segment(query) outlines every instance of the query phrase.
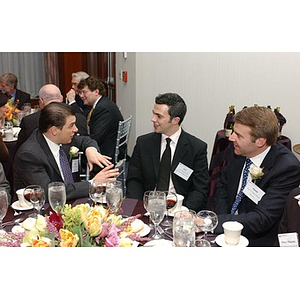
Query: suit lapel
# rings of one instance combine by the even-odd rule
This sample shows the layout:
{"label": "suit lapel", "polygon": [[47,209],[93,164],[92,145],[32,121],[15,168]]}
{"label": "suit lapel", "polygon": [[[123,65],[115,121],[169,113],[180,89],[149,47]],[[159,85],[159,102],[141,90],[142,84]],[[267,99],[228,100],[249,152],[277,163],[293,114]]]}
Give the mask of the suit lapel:
{"label": "suit lapel", "polygon": [[158,178],[159,171],[160,157],[161,138],[161,134],[154,134],[151,140],[152,145],[149,145],[149,148],[151,152],[152,158],[152,165],[153,163],[156,178]]}
{"label": "suit lapel", "polygon": [[180,162],[187,152],[189,147],[189,143],[188,142],[186,133],[182,130],[180,137],[179,137],[175,151],[172,162],[171,170],[172,174]]}

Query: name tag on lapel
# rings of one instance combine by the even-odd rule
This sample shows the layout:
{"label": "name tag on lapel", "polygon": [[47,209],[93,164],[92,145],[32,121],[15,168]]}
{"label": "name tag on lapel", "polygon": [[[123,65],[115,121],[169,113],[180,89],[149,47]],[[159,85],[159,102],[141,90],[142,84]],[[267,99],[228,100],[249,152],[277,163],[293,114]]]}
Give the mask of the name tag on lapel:
{"label": "name tag on lapel", "polygon": [[176,168],[174,172],[174,174],[175,174],[183,179],[187,181],[193,172],[194,171],[190,168],[186,166],[180,162]]}
{"label": "name tag on lapel", "polygon": [[79,170],[79,159],[72,159],[72,165],[71,169],[72,173],[77,173]]}
{"label": "name tag on lapel", "polygon": [[257,186],[257,185],[252,182],[248,182],[246,186],[243,191],[244,194],[249,198],[256,204],[258,204],[258,203],[265,194],[266,193]]}
{"label": "name tag on lapel", "polygon": [[278,234],[278,238],[280,247],[299,247],[298,238],[298,234],[295,232],[290,233]]}

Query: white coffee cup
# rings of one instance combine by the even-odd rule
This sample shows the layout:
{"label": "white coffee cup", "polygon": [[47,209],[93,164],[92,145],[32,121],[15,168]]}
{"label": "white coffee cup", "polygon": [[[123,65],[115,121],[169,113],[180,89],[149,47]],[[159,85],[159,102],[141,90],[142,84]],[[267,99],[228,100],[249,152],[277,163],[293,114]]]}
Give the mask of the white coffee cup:
{"label": "white coffee cup", "polygon": [[224,230],[224,239],[227,245],[236,245],[239,243],[242,230],[244,226],[240,223],[236,221],[227,221],[222,224],[222,226]]}
{"label": "white coffee cup", "polygon": [[28,207],[29,203],[28,202],[24,197],[24,188],[22,189],[20,189],[16,191],[16,192],[19,202],[20,207]]}
{"label": "white coffee cup", "polygon": [[8,140],[12,140],[14,136],[13,130],[11,128],[10,130],[6,130],[4,131],[5,133],[5,139]]}

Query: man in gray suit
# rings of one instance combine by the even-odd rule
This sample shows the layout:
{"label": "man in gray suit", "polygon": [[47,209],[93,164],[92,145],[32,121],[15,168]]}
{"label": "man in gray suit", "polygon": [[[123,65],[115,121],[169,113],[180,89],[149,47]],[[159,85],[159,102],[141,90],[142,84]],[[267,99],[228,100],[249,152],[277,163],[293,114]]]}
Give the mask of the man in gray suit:
{"label": "man in gray suit", "polygon": [[39,128],[34,130],[28,139],[21,145],[16,154],[14,162],[14,189],[17,190],[31,184],[37,184],[43,187],[47,195],[48,183],[56,181],[65,182],[66,186],[67,200],[89,196],[89,186],[87,181],[73,182],[67,182],[63,171],[63,167],[60,161],[60,146],[62,146],[68,161],[70,158],[70,146],[76,146],[80,151],[84,151],[91,171],[95,164],[104,169],[95,175],[94,179],[103,182],[110,180],[115,180],[114,176],[118,175],[118,169],[113,169],[113,165],[109,161],[106,156],[102,156],[99,152],[99,148],[96,142],[87,136],[76,136],[77,128],[75,124],[76,120],[74,109],[66,104],[57,102],[53,102],[42,108],[39,123]]}
{"label": "man in gray suit", "polygon": [[143,193],[147,190],[153,190],[157,188],[160,170],[160,161],[166,146],[166,138],[170,138],[171,158],[171,169],[168,173],[169,178],[166,190],[175,192],[184,196],[183,205],[193,210],[198,211],[205,208],[208,194],[208,179],[207,144],[201,140],[184,131],[180,126],[185,116],[187,109],[184,100],[178,95],[174,93],[167,93],[156,96],[153,112],[153,116],[151,120],[154,128],[154,132],[138,137],[129,165],[127,180],[127,197],[141,199],[143,198]]}

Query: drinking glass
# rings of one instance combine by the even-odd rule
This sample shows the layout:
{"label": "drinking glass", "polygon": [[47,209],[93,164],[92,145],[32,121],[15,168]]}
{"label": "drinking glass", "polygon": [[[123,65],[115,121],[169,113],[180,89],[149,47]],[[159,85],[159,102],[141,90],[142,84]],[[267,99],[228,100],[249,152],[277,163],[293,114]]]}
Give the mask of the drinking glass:
{"label": "drinking glass", "polygon": [[115,181],[109,182],[107,183],[106,192],[106,200],[108,207],[109,211],[113,214],[118,214],[118,212],[122,203],[123,195],[122,182],[117,180]]}
{"label": "drinking glass", "polygon": [[24,198],[29,202],[31,202],[35,211],[34,213],[29,216],[35,218],[37,217],[37,212],[39,213],[45,202],[45,196],[43,188],[39,185],[29,185],[25,187],[23,193]]}
{"label": "drinking glass", "polygon": [[154,225],[155,232],[154,233],[152,237],[154,239],[160,239],[161,235],[157,233],[157,228],[158,226],[162,221],[166,212],[166,196],[164,192],[155,191],[155,192],[150,193],[149,197],[148,198],[148,204],[147,209],[148,207],[149,216]]}
{"label": "drinking glass", "polygon": [[202,210],[197,213],[197,219],[195,224],[200,230],[204,232],[204,235],[203,237],[206,241],[207,239],[207,232],[213,232],[213,231],[216,227],[218,223],[218,218],[216,214],[212,211],[206,210]]}
{"label": "drinking glass", "polygon": [[0,230],[3,230],[2,222],[7,213],[8,207],[8,196],[6,190],[3,188],[1,188],[0,191]]}
{"label": "drinking glass", "polygon": [[170,191],[166,191],[164,192],[166,195],[166,203],[167,207],[166,214],[166,219],[160,224],[166,227],[165,230],[172,229],[173,223],[170,219],[168,214],[168,210],[175,207],[177,203],[178,199],[176,193]]}
{"label": "drinking glass", "polygon": [[92,179],[89,183],[89,196],[93,201],[95,205],[98,204],[105,204],[106,202],[106,183],[101,182],[93,180]]}
{"label": "drinking glass", "polygon": [[175,247],[194,247],[195,245],[195,230],[194,217],[192,213],[188,211],[178,211],[174,213],[173,224],[173,242]]}
{"label": "drinking glass", "polygon": [[49,203],[53,211],[54,211],[58,214],[60,214],[61,213],[63,208],[66,203],[66,193],[65,184],[62,182],[50,182],[48,186],[48,197]]}
{"label": "drinking glass", "polygon": [[[153,194],[153,191],[149,191],[151,190],[144,192],[143,199],[143,203],[144,207],[148,214],[149,214],[148,207],[148,202],[149,196],[152,192]],[[153,224],[149,222],[149,227],[152,228],[153,228]],[[150,217],[149,218],[150,220]]]}

